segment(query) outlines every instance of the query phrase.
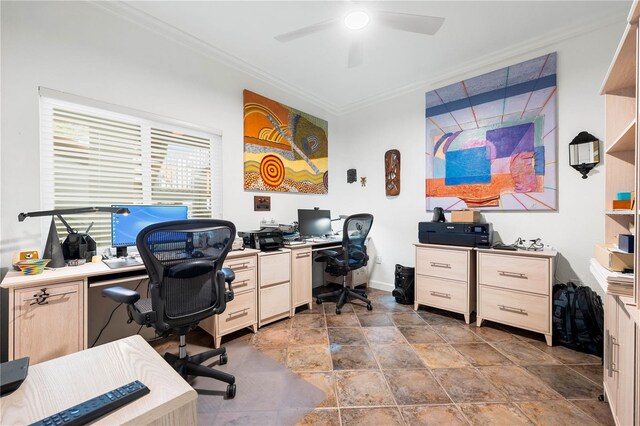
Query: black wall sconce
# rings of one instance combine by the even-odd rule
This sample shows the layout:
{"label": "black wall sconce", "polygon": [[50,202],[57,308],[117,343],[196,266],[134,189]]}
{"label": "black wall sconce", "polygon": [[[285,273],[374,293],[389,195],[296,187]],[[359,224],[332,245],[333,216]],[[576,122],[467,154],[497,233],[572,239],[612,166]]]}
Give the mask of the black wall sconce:
{"label": "black wall sconce", "polygon": [[590,170],[591,170],[600,162],[599,151],[599,140],[594,136],[585,131],[582,131],[569,143],[569,159],[570,165],[582,174],[582,178],[586,179]]}

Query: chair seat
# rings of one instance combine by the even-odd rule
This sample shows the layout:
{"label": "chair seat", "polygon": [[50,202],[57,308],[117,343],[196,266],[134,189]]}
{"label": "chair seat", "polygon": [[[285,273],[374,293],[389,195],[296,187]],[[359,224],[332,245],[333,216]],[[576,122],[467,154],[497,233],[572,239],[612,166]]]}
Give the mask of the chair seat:
{"label": "chair seat", "polygon": [[150,298],[145,298],[143,299],[139,299],[134,305],[136,309],[137,310],[142,314],[148,313],[153,311],[152,304],[152,302]]}

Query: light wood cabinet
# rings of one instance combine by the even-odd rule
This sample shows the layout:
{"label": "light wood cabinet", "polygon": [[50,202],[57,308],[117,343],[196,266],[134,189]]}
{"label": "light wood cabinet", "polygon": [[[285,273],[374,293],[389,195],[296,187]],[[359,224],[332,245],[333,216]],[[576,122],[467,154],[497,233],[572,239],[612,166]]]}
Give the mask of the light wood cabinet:
{"label": "light wood cabinet", "polygon": [[605,340],[604,381],[605,392],[614,417],[619,425],[636,424],[637,416],[634,390],[636,386],[637,376],[637,340],[636,325],[625,303],[617,296],[607,294],[605,302]]}
{"label": "light wood cabinet", "polygon": [[472,247],[460,247],[424,244],[416,244],[415,295],[414,309],[418,309],[420,305],[431,306],[463,314],[467,324],[470,323],[471,313],[476,309],[476,296],[475,273],[476,258]]}
{"label": "light wood cabinet", "polygon": [[485,319],[545,334],[547,345],[552,346],[551,287],[553,280],[553,265],[556,252],[552,251],[531,252],[520,250],[513,252],[498,252],[494,250],[482,249],[477,252],[478,260],[478,291],[477,326],[480,327]]}
{"label": "light wood cabinet", "polygon": [[83,281],[74,281],[16,289],[11,300],[13,317],[10,326],[10,345],[11,359],[20,358],[26,356],[30,356],[30,364],[34,364],[79,351],[83,349],[84,323],[83,306],[84,302]]}
{"label": "light wood cabinet", "polygon": [[310,310],[313,306],[312,301],[312,271],[313,263],[311,247],[306,247],[298,249],[291,248],[291,297],[292,301],[291,308],[291,314],[294,315],[296,307],[307,304]]}
{"label": "light wood cabinet", "polygon": [[282,318],[291,317],[291,255],[289,249],[280,249],[280,250],[268,252],[259,252],[258,258],[258,328]]}
{"label": "light wood cabinet", "polygon": [[222,337],[243,328],[250,327],[255,334],[257,330],[258,317],[257,294],[257,252],[253,251],[230,252],[225,260],[224,267],[232,269],[235,274],[235,278],[231,285],[234,290],[234,300],[227,303],[225,311],[219,315],[212,316],[200,322],[199,326],[214,337],[214,344],[216,348],[220,347]]}

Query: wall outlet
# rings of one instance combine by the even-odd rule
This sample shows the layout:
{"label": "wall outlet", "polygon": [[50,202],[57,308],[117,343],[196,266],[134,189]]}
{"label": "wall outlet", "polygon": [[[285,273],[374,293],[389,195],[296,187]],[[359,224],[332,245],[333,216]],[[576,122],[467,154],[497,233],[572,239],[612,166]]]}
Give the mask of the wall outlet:
{"label": "wall outlet", "polygon": [[375,259],[375,263],[378,264],[382,264],[382,256],[376,256]]}

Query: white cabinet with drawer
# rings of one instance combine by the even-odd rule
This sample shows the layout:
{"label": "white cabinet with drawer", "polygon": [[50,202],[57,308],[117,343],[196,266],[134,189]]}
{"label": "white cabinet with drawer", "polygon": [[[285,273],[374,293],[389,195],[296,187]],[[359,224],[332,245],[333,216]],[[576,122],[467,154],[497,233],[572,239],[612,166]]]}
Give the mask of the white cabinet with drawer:
{"label": "white cabinet with drawer", "polygon": [[262,326],[282,318],[291,317],[291,251],[288,249],[280,249],[280,250],[268,252],[260,252],[258,255],[258,297],[259,301],[258,326]]}
{"label": "white cabinet with drawer", "polygon": [[476,306],[475,268],[475,255],[471,247],[460,247],[424,244],[416,244],[415,295],[415,302],[414,309],[418,309],[419,305],[431,306],[463,314],[467,324],[470,323],[470,316]]}
{"label": "white cabinet with drawer", "polygon": [[553,271],[553,263],[556,255],[556,251],[544,251],[536,252],[519,250],[514,252],[508,252],[485,249],[479,249],[477,254],[478,260],[478,277],[477,281],[478,291],[477,326],[481,326],[485,319],[545,334],[546,343],[551,347],[552,341],[552,319],[551,314]]}
{"label": "white cabinet with drawer", "polygon": [[223,266],[234,270],[235,278],[231,285],[234,291],[234,299],[227,303],[225,311],[219,315],[208,318],[200,322],[199,326],[213,336],[215,348],[219,347],[223,336],[249,326],[253,332],[257,331],[258,316],[257,293],[257,250],[247,249],[243,251],[233,251],[228,254]]}

